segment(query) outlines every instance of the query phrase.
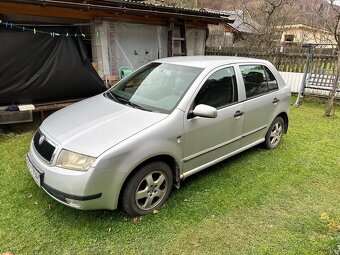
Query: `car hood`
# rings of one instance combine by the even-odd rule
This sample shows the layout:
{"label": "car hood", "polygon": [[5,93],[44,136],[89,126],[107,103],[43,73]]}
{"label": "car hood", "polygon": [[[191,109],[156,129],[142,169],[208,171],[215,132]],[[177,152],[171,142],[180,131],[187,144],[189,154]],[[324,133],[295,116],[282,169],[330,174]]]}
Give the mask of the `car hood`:
{"label": "car hood", "polygon": [[145,111],[120,104],[113,101],[105,97],[102,94],[74,104],[56,112],[47,118],[41,125],[41,130],[57,142],[65,149],[87,155],[97,157],[108,149],[141,131],[151,126],[167,117],[167,115],[159,113]]}

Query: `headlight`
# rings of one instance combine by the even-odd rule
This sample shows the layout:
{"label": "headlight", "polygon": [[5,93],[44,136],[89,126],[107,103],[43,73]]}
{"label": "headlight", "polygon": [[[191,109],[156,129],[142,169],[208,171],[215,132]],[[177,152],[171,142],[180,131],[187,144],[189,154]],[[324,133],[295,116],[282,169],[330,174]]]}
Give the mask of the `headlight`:
{"label": "headlight", "polygon": [[57,162],[57,166],[68,169],[72,170],[83,171],[87,171],[95,160],[96,158],[80,154],[66,150],[62,150],[58,158]]}

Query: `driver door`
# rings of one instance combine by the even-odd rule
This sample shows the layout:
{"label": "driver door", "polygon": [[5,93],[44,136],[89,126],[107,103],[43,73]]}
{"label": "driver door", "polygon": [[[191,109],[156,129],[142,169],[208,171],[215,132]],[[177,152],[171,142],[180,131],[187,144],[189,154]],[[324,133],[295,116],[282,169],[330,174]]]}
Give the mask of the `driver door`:
{"label": "driver door", "polygon": [[188,117],[184,121],[184,128],[185,132],[184,139],[184,163],[183,172],[184,176],[194,173],[222,159],[227,155],[239,149],[244,117],[243,113],[244,111],[243,103],[238,101],[238,91],[236,75],[233,67],[228,67],[217,70],[213,73],[209,77],[204,83],[195,97],[191,107],[192,110],[197,104],[204,104],[217,108],[217,118],[192,117]]}

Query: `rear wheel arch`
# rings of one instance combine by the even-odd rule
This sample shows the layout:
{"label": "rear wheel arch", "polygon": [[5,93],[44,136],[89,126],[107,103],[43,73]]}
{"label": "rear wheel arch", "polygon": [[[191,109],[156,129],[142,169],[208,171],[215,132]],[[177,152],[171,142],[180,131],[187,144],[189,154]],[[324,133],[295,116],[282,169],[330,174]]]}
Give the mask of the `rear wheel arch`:
{"label": "rear wheel arch", "polygon": [[289,122],[288,114],[285,112],[281,112],[280,114],[275,117],[281,117],[283,119],[284,123],[284,134],[286,134],[288,132]]}
{"label": "rear wheel arch", "polygon": [[265,136],[265,141],[264,139],[263,145],[268,149],[275,149],[280,143],[285,132],[285,123],[284,119],[280,116],[277,116],[270,125]]}

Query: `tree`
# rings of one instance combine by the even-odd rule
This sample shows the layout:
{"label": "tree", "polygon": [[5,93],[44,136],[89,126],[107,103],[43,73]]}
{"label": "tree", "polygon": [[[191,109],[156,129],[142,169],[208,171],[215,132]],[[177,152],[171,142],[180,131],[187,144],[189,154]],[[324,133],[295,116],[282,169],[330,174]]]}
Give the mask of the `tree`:
{"label": "tree", "polygon": [[339,82],[340,73],[340,13],[340,6],[337,5],[335,0],[330,0],[328,1],[316,1],[320,4],[317,5],[316,13],[321,19],[323,23],[323,28],[332,33],[334,37],[337,44],[337,58],[336,65],[334,69],[334,77],[332,87],[327,104],[325,109],[324,116],[329,117],[334,115],[334,108],[335,102],[337,95],[337,90]]}
{"label": "tree", "polygon": [[291,22],[295,18],[297,9],[294,6],[294,0],[259,0],[255,1],[241,0],[235,0],[233,6],[234,12],[243,20],[243,24],[251,28],[252,32],[247,37],[243,44],[259,48],[260,47],[269,49],[276,46],[281,34],[278,30],[278,27],[283,26]]}
{"label": "tree", "polygon": [[213,0],[197,0],[197,4],[198,6],[196,7],[201,8],[209,8],[217,10],[221,10],[222,4],[226,5],[225,4],[226,0],[225,1]]}
{"label": "tree", "polygon": [[163,1],[155,0],[149,0],[146,2],[155,3],[161,2],[163,4],[170,6],[174,6],[179,7],[188,8],[192,9],[197,8],[197,0],[161,0]]}

